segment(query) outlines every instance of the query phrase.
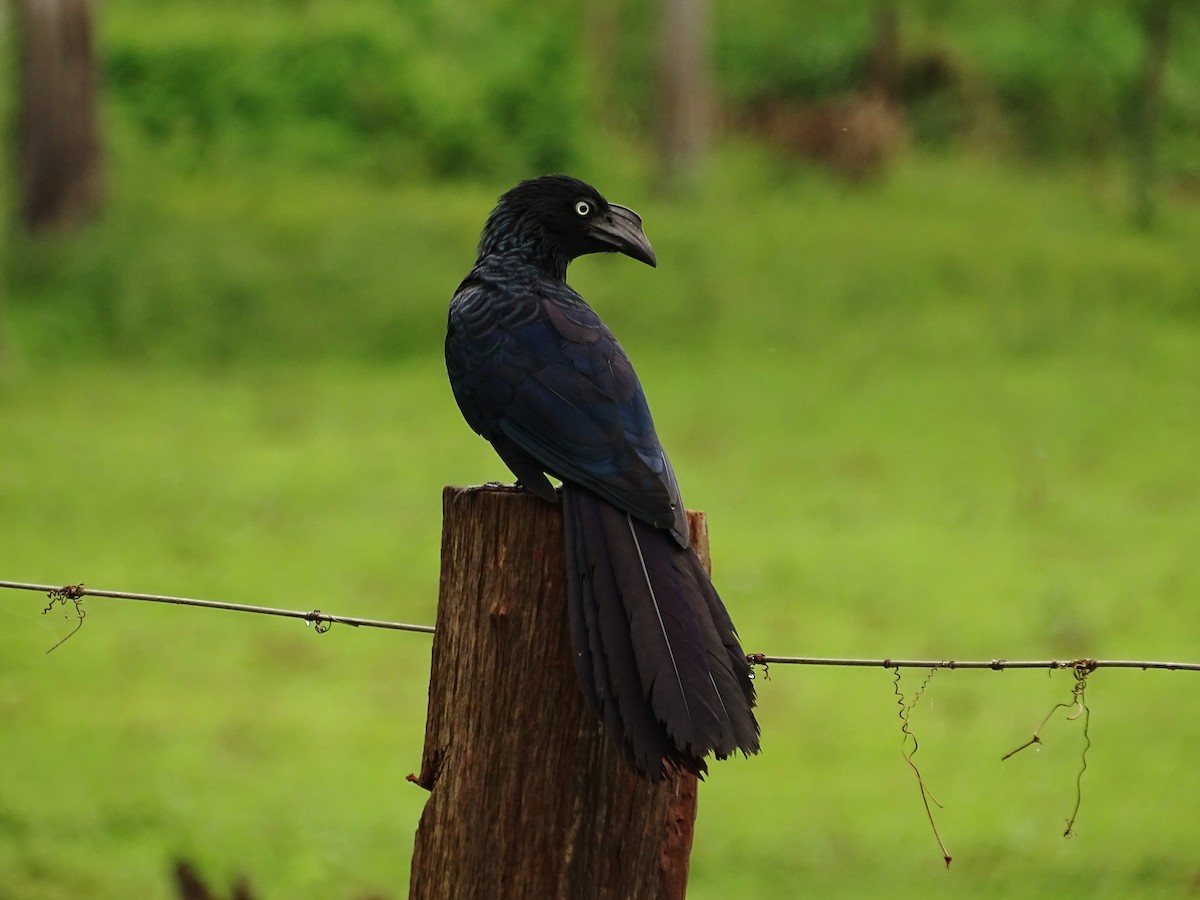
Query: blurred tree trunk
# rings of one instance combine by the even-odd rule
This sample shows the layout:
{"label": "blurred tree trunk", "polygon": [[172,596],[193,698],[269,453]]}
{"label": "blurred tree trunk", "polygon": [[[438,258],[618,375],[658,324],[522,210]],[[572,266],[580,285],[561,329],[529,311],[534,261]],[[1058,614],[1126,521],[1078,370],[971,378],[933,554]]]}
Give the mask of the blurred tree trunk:
{"label": "blurred tree trunk", "polygon": [[615,81],[619,54],[619,40],[621,0],[592,0],[587,9],[587,33],[586,37],[590,66],[588,82],[592,93],[591,98],[596,115],[601,121],[610,122],[613,114],[613,85]]}
{"label": "blurred tree trunk", "polygon": [[1134,192],[1134,220],[1140,227],[1150,228],[1157,217],[1156,188],[1159,164],[1158,151],[1163,88],[1169,45],[1172,0],[1144,0],[1138,9],[1144,41],[1144,55],[1140,82],[1134,98],[1135,107],[1131,116],[1132,130]]}
{"label": "blurred tree trunk", "polygon": [[92,8],[89,0],[18,0],[20,79],[18,116],[20,217],[25,228],[32,232],[78,225],[96,211],[101,199],[103,182],[96,103],[96,79],[93,50]]}
{"label": "blurred tree trunk", "polygon": [[[6,268],[8,248],[8,236],[10,200],[10,175],[7,156],[2,156],[4,162],[0,162],[0,378],[4,373],[4,368],[7,358],[6,339],[5,296],[4,292],[7,284],[7,273]],[[9,24],[9,10],[6,4],[0,0],[0,71],[13,71],[8,55],[11,39]],[[10,95],[6,92],[0,99],[0,131],[7,135],[11,134],[10,115]]]}
{"label": "blurred tree trunk", "polygon": [[901,61],[900,22],[896,0],[880,0],[876,8],[875,21],[875,35],[867,61],[867,92],[877,94],[890,104],[898,104],[900,100]]}
{"label": "blurred tree trunk", "polygon": [[661,100],[659,124],[659,159],[662,178],[668,187],[676,186],[698,175],[710,145],[712,128],[712,105],[709,51],[710,14],[708,0],[664,0],[661,49]]}

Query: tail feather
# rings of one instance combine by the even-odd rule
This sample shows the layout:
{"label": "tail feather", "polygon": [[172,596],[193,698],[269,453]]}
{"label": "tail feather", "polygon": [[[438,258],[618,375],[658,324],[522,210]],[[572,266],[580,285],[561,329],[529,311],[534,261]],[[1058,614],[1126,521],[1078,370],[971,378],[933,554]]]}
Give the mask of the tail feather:
{"label": "tail feather", "polygon": [[[597,603],[597,597],[614,597],[618,591],[614,568],[608,560],[607,545],[593,505],[572,503],[573,498],[564,490],[570,621],[576,668],[581,688],[592,710],[605,722],[606,729],[634,768],[647,773],[661,771],[663,759],[671,757],[673,748],[662,724],[655,719],[645,699],[636,661],[630,628],[622,603]],[[696,769],[680,758],[673,764]]]}
{"label": "tail feather", "polygon": [[[713,623],[715,641],[710,641],[708,649],[714,660],[713,664],[714,670],[723,672],[734,681],[733,687],[741,691],[747,710],[755,706],[755,692],[752,671],[739,641],[736,629],[725,607],[698,558],[693,553],[691,560],[694,580],[700,587]],[[738,734],[738,745],[740,749],[747,742],[758,748],[758,724],[751,715],[735,720],[734,727]],[[721,691],[722,696],[731,689],[727,683],[725,689]],[[728,668],[722,665],[722,661],[727,662]]]}
{"label": "tail feather", "polygon": [[634,767],[656,781],[678,767],[703,774],[706,754],[722,759],[739,750],[747,754],[759,752],[758,727],[753,715],[754,687],[732,623],[693,549],[679,547],[670,533],[636,520],[584,489],[567,483],[563,490],[572,639],[578,676],[585,696]]}

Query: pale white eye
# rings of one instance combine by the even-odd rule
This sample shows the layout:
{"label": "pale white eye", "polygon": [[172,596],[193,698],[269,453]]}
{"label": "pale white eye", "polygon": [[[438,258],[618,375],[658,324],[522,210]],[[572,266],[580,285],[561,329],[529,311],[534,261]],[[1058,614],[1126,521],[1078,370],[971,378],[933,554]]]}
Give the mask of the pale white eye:
{"label": "pale white eye", "polygon": [[591,213],[592,209],[591,204],[584,200],[580,200],[575,203],[574,210],[581,217],[586,217]]}

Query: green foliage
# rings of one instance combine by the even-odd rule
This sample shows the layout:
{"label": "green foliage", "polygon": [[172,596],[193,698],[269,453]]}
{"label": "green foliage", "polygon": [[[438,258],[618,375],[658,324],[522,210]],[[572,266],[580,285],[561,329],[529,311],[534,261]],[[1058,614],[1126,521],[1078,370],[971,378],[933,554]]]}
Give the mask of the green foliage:
{"label": "green foliage", "polygon": [[[985,142],[1040,157],[1102,157],[1124,152],[1145,50],[1135,0],[1064,0],[994,4],[933,0],[903,0],[897,3],[905,98],[917,138],[925,143],[947,143],[982,130]],[[868,68],[878,5],[857,0],[829,0],[799,5],[781,0],[756,0],[751,13],[746,2],[716,5],[715,54],[722,89],[735,104],[765,96],[817,101],[861,87]],[[1200,15],[1192,4],[1174,3],[1163,116],[1169,171],[1200,173],[1195,135],[1200,132]]]}
{"label": "green foliage", "polygon": [[[459,5],[431,2],[196,3],[122,0],[104,6],[102,52],[111,125],[161,153],[172,152],[180,163],[208,167],[241,158],[369,171],[385,182],[425,177],[484,177],[506,181],[534,172],[577,168],[594,162],[599,122],[650,134],[656,112],[660,13],[650,0],[631,0],[606,12],[617,35],[609,52],[593,36],[601,14],[561,1],[534,5],[505,0]],[[1144,49],[1135,0],[1063,0],[995,5],[942,0],[911,0],[898,4],[904,89],[917,140],[938,146],[967,139],[1044,158],[1124,154]],[[852,0],[799,4],[778,0],[715,4],[712,55],[722,101],[733,109],[760,96],[818,101],[862,86],[875,30],[876,4]],[[1188,4],[1175,3],[1163,112],[1164,158],[1170,173],[1199,174],[1200,14]],[[613,84],[594,84],[598,73],[609,73]]]}
{"label": "green foliage", "polygon": [[[1122,129],[1139,79],[1144,47],[1138,25],[1127,2],[1096,3],[1070,2],[1027,4],[1021,15],[1007,15],[972,21],[961,7],[949,26],[932,17],[921,23],[928,33],[945,35],[956,24],[957,49],[971,76],[986,84],[1017,145],[1026,152],[1057,156],[1103,156],[1121,145]],[[1193,64],[1181,47],[1174,64],[1187,68]]]}
{"label": "green foliage", "polygon": [[230,156],[271,157],[335,168],[367,168],[388,179],[426,175],[510,177],[518,173],[566,168],[579,161],[581,69],[573,44],[553,18],[504,1],[481,5],[470,17],[437,3],[401,12],[385,3],[315,4],[288,11],[256,5],[169,4],[150,17],[140,3],[116,4],[106,22],[103,45],[104,73],[116,119],[152,147],[178,152],[185,161],[210,163]]}
{"label": "green foliage", "polygon": [[783,0],[757,0],[754,15],[747,15],[747,6],[735,3],[717,4],[716,63],[723,87],[732,97],[744,99],[760,96],[781,96],[813,100],[824,99],[860,87],[873,34],[874,18],[872,5],[858,0],[824,0],[814,3],[797,4]]}

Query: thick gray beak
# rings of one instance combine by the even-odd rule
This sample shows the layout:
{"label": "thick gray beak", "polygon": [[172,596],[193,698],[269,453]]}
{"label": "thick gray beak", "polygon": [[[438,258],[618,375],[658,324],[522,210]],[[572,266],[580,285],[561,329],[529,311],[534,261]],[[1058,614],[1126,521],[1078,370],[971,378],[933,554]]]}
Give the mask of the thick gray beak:
{"label": "thick gray beak", "polygon": [[643,262],[652,267],[656,267],[656,255],[642,229],[642,221],[639,215],[628,208],[615,204],[610,204],[607,212],[590,223],[587,230],[591,236],[616,251]]}

